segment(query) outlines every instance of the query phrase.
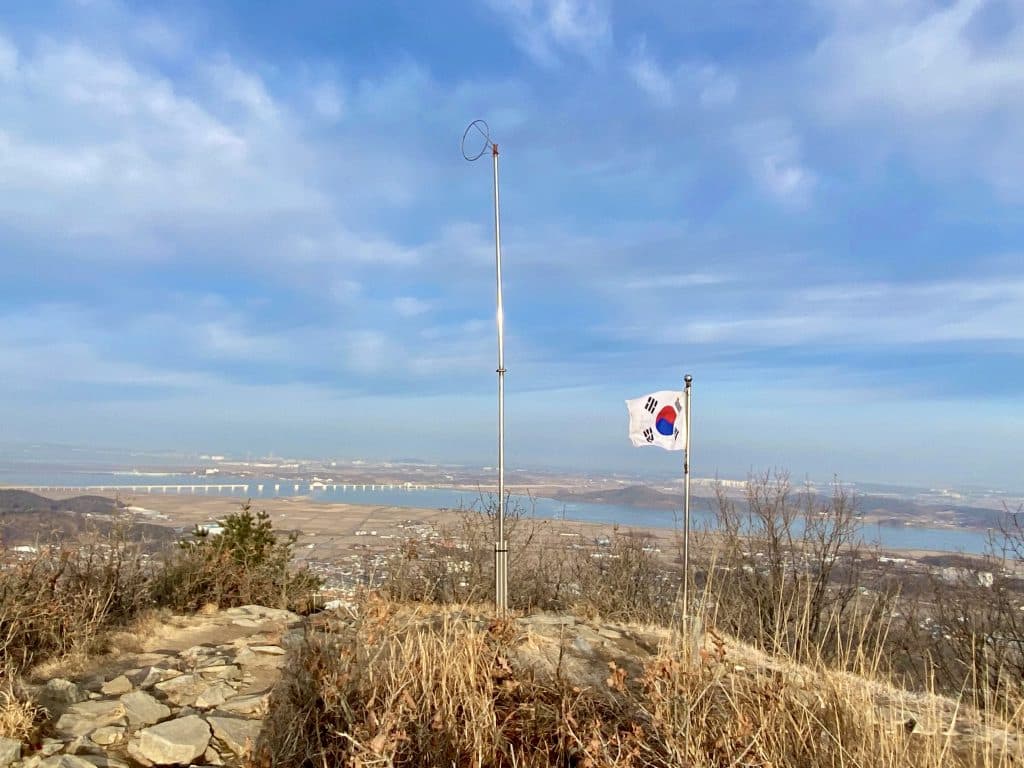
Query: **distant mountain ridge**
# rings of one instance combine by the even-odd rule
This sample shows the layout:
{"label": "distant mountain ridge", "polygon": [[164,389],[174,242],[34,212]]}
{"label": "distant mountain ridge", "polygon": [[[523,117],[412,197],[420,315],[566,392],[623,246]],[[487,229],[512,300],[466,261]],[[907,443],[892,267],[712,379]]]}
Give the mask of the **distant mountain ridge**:
{"label": "distant mountain ridge", "polygon": [[51,499],[31,492],[14,489],[1,489],[0,494],[0,513],[34,511],[61,512],[68,511],[85,514],[113,514],[119,509],[118,504],[110,498],[93,495],[82,495],[60,500]]}
{"label": "distant mountain ridge", "polygon": [[[14,489],[2,489],[0,493],[0,541],[6,546],[27,545],[73,538],[91,530],[106,535],[117,523],[115,515],[123,506],[111,499],[99,496],[86,495],[56,500],[33,493]],[[127,529],[128,538],[158,547],[179,538],[173,529],[155,524],[133,521]]]}
{"label": "distant mountain ridge", "polygon": [[559,501],[571,501],[601,504],[612,504],[659,509],[670,509],[681,508],[683,501],[681,495],[668,494],[640,485],[634,485],[621,488],[593,491],[561,491],[555,494],[554,498]]}

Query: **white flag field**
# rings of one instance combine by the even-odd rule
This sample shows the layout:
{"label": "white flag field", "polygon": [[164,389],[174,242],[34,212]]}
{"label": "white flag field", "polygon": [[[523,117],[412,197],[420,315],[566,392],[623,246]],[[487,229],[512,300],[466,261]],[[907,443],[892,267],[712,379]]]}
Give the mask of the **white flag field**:
{"label": "white flag field", "polygon": [[654,445],[669,450],[685,450],[686,416],[683,405],[684,393],[675,391],[659,391],[648,395],[626,401],[629,417],[629,436],[634,446]]}

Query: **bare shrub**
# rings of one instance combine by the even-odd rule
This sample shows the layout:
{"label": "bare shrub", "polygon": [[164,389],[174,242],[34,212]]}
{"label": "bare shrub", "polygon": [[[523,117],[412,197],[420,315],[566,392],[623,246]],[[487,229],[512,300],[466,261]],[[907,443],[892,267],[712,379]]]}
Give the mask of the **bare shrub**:
{"label": "bare shrub", "polygon": [[[727,496],[722,484],[717,484],[715,510],[720,538],[714,573],[715,621],[728,632],[768,650],[801,659],[836,658],[853,644],[860,642],[865,628],[859,616],[881,616],[877,597],[870,601],[857,600],[860,589],[860,537],[854,497],[836,481],[831,497],[822,500],[808,487],[795,492],[786,473],[768,473],[752,477],[746,482],[745,503],[739,504]],[[885,630],[881,625],[868,628],[868,635],[876,637]],[[855,636],[843,630],[847,627],[857,627]]]}
{"label": "bare shrub", "polygon": [[[575,610],[584,614],[651,622],[668,621],[676,607],[678,580],[676,569],[656,556],[647,537],[630,535],[616,527],[606,541],[568,546],[559,534],[558,521],[534,518],[519,499],[510,498],[505,534],[510,548],[509,589],[510,608],[522,611],[546,610],[553,611]],[[479,505],[461,512],[455,524],[441,529],[439,537],[429,542],[407,541],[392,561],[383,588],[395,600],[449,603],[464,603],[492,599],[494,587],[494,550],[497,505],[492,497],[482,499]]]}
{"label": "bare shrub", "polygon": [[150,604],[147,567],[138,544],[129,540],[127,526],[115,526],[107,536],[89,535],[74,543],[65,542],[39,546],[37,553],[24,559],[5,552],[6,567],[0,570],[0,662],[11,676],[19,674],[48,657],[99,650],[107,631],[130,620]]}
{"label": "bare shrub", "polygon": [[1007,699],[1024,704],[1024,536],[1019,512],[1006,512],[998,529],[991,533],[984,556],[960,558],[959,564],[933,570],[930,575],[928,592],[909,615],[904,633],[911,638],[906,644],[908,663],[913,666],[918,682],[930,679],[943,691],[966,691],[976,706],[990,707]]}

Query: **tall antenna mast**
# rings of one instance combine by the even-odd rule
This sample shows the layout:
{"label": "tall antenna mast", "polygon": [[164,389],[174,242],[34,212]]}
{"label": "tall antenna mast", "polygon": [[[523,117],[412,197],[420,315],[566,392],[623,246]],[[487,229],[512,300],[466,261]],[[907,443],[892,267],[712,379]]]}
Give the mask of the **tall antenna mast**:
{"label": "tall antenna mast", "polygon": [[[495,559],[495,608],[498,616],[505,616],[508,608],[508,546],[505,537],[505,516],[507,503],[504,486],[504,376],[506,372],[504,364],[504,326],[501,257],[499,187],[499,149],[497,144],[490,140],[488,124],[482,120],[475,120],[467,126],[462,138],[462,152],[465,159],[472,162],[480,158],[490,149],[493,163],[493,192],[496,270],[496,314],[498,353],[497,371],[498,379],[498,505],[497,513],[498,523],[497,540],[494,545]],[[467,152],[467,138],[475,143],[478,134],[484,140],[479,152]]]}

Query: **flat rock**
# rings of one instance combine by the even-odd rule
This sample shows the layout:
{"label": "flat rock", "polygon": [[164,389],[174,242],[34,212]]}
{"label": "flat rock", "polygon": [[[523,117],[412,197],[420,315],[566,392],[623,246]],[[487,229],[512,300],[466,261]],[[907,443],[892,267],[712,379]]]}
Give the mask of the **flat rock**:
{"label": "flat rock", "polygon": [[44,738],[38,753],[44,758],[55,754],[59,752],[63,749],[64,744],[63,740],[51,738]]}
{"label": "flat rock", "polygon": [[[153,685],[169,678],[166,674],[169,671],[161,667],[152,666],[126,673],[126,675],[136,688],[143,690],[150,689]],[[172,677],[178,675],[171,675]]]}
{"label": "flat rock", "polygon": [[263,725],[263,721],[211,716],[206,719],[212,728],[214,737],[231,750],[235,755],[242,756],[248,755],[255,744]]}
{"label": "flat rock", "polygon": [[171,709],[166,705],[161,703],[149,694],[142,691],[136,691],[122,696],[120,700],[124,708],[130,726],[135,728],[153,725],[171,716]]}
{"label": "flat rock", "polygon": [[245,628],[254,628],[260,626],[261,623],[249,618],[237,618],[232,621],[232,624]]}
{"label": "flat rock", "polygon": [[109,746],[119,742],[123,739],[125,732],[125,728],[118,726],[104,726],[93,731],[89,737],[95,744],[102,746]]}
{"label": "flat rock", "polygon": [[221,646],[216,649],[217,651],[216,655],[212,655],[205,658],[198,664],[198,668],[203,669],[227,664],[229,661],[229,656],[226,654],[231,652],[231,649]]}
{"label": "flat rock", "polygon": [[260,618],[270,621],[282,621],[286,622],[301,621],[301,617],[294,613],[284,609],[279,609],[256,605],[247,605],[240,608],[254,618]]}
{"label": "flat rock", "polygon": [[76,684],[66,679],[60,678],[55,678],[48,681],[37,693],[39,703],[55,715],[64,711],[67,707],[86,700],[88,695]]}
{"label": "flat rock", "polygon": [[178,706],[192,706],[197,698],[208,688],[209,684],[200,677],[192,674],[185,674],[160,683],[153,686],[162,693],[170,702]]}
{"label": "flat rock", "polygon": [[196,672],[205,680],[238,680],[241,676],[241,671],[238,666],[231,664],[219,664],[200,668]]}
{"label": "flat rock", "polygon": [[108,755],[85,755],[81,758],[97,768],[132,768],[127,762]]}
{"label": "flat rock", "polygon": [[111,725],[119,725],[125,723],[125,710],[120,701],[110,701],[102,700],[81,702],[70,707],[57,721],[55,728],[59,735],[67,737],[74,737],[86,735],[101,727]]}
{"label": "flat rock", "polygon": [[602,636],[596,631],[590,627],[585,625],[579,625],[576,629],[578,636],[592,643],[600,643]]}
{"label": "flat rock", "polygon": [[212,747],[208,747],[203,756],[204,763],[208,765],[223,766],[224,762],[219,753]]}
{"label": "flat rock", "polygon": [[285,658],[281,655],[269,653],[256,653],[248,648],[244,648],[237,653],[235,657],[235,664],[244,667],[276,667],[281,665]]}
{"label": "flat rock", "polygon": [[109,696],[125,694],[131,691],[133,687],[132,683],[125,675],[121,675],[103,684],[100,689],[101,693]]}
{"label": "flat rock", "polygon": [[253,652],[258,653],[274,655],[283,655],[286,653],[285,649],[277,645],[251,645],[250,648]]}
{"label": "flat rock", "polygon": [[219,706],[237,693],[235,689],[223,681],[218,681],[212,685],[199,696],[195,699],[195,707],[199,709],[210,709]]}
{"label": "flat rock", "polygon": [[85,679],[81,679],[76,683],[80,689],[92,692],[98,692],[104,683],[105,681],[105,677],[97,674],[98,675],[92,675]]}
{"label": "flat rock", "polygon": [[218,707],[219,711],[233,714],[248,715],[262,715],[266,713],[269,700],[269,692],[264,693],[237,697],[226,702]]}
{"label": "flat rock", "polygon": [[592,646],[587,640],[582,637],[578,637],[572,642],[572,647],[578,652],[586,655],[592,653]]}
{"label": "flat rock", "polygon": [[39,768],[95,768],[94,764],[81,757],[66,754],[64,755],[58,755],[50,757],[44,760],[39,764]]}
{"label": "flat rock", "polygon": [[154,765],[187,765],[206,752],[211,737],[210,728],[202,719],[195,715],[162,723],[140,731],[133,751]]}
{"label": "flat rock", "polygon": [[91,740],[90,736],[83,735],[75,738],[65,744],[63,752],[70,755],[85,756],[91,754],[103,754],[105,749]]}
{"label": "flat rock", "polygon": [[4,737],[0,737],[0,768],[5,768],[21,758],[21,741]]}

